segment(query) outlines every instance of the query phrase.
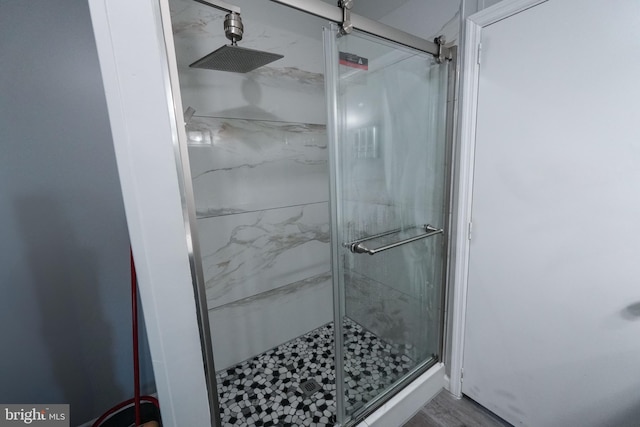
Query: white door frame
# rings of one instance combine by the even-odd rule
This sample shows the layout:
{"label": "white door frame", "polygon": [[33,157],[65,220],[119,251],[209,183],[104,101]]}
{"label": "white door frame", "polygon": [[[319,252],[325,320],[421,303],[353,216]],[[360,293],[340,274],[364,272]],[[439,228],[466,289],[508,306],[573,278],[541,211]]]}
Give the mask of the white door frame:
{"label": "white door frame", "polygon": [[204,363],[202,339],[210,340],[210,336],[199,332],[207,313],[197,310],[198,302],[194,287],[196,272],[192,268],[194,260],[198,260],[196,235],[192,233],[185,188],[190,186],[177,160],[186,155],[178,143],[179,139],[186,140],[177,81],[171,79],[171,68],[175,66],[175,59],[171,55],[173,48],[167,49],[162,29],[162,14],[169,10],[168,0],[89,0],[90,9],[104,86],[129,233],[135,261],[143,312],[164,426],[218,426],[215,411],[217,395],[208,384],[214,372]]}
{"label": "white door frame", "polygon": [[449,391],[456,397],[462,397],[462,384],[464,349],[465,322],[466,316],[469,257],[469,242],[472,226],[472,204],[478,96],[481,50],[481,38],[483,28],[549,0],[504,0],[467,18],[465,26],[464,47],[462,66],[462,78],[459,131],[460,139],[460,147],[457,158],[458,172],[457,204],[454,213],[454,220],[456,233],[453,239],[455,250],[452,261],[453,269],[453,293],[451,335],[451,353]]}

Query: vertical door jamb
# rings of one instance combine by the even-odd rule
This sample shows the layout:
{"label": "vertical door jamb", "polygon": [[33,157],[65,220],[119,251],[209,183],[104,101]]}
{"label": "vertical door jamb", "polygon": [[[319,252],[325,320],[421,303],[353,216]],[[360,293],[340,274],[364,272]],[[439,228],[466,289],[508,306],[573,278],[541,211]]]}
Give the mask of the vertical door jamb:
{"label": "vertical door jamb", "polygon": [[453,215],[455,234],[453,238],[451,271],[452,277],[452,286],[451,347],[450,377],[449,390],[456,397],[462,397],[464,343],[470,240],[470,229],[472,221],[473,184],[479,79],[480,74],[481,34],[484,27],[547,1],[548,0],[505,0],[467,18],[464,30],[464,49],[461,84],[460,119],[459,131],[460,139],[459,150],[456,157],[457,172],[454,178],[457,182],[454,192],[455,204]]}

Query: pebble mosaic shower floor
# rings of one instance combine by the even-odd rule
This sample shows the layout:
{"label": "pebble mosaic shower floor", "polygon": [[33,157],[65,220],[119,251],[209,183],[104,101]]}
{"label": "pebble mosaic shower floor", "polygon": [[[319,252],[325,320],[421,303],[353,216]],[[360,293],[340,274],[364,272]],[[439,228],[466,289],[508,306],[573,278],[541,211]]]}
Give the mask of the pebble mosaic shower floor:
{"label": "pebble mosaic shower floor", "polygon": [[[333,356],[333,324],[328,324],[246,361],[217,373],[222,424],[228,426],[307,426],[318,427],[333,426],[335,421],[335,384]],[[411,359],[349,319],[344,319],[345,367],[347,390],[347,413],[352,413],[415,366]],[[309,380],[315,380],[321,388],[311,395],[306,395],[299,386]]]}

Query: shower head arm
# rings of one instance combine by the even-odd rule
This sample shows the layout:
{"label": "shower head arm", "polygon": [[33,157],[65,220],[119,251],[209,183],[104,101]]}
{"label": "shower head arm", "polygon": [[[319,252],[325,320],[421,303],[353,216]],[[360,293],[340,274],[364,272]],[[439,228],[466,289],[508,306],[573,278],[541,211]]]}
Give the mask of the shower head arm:
{"label": "shower head arm", "polygon": [[240,7],[227,3],[221,0],[194,0],[202,4],[204,4],[228,13],[233,13],[240,14],[241,12]]}

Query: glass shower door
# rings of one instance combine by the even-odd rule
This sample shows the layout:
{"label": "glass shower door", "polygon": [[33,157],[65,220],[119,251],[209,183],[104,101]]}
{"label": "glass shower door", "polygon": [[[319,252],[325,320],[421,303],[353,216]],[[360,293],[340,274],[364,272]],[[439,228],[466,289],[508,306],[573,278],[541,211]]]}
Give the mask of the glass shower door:
{"label": "glass shower door", "polygon": [[336,340],[337,396],[338,422],[359,419],[407,378],[425,370],[441,358],[445,240],[445,216],[447,177],[445,140],[447,64],[440,64],[430,55],[355,31],[347,36],[340,36],[336,26],[324,31],[328,112],[328,132],[330,136],[332,246]]}

